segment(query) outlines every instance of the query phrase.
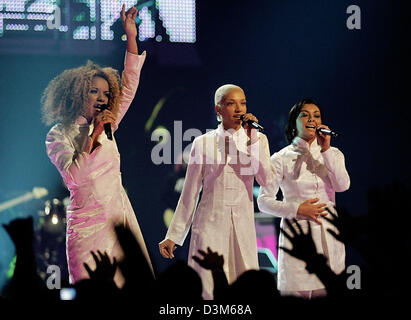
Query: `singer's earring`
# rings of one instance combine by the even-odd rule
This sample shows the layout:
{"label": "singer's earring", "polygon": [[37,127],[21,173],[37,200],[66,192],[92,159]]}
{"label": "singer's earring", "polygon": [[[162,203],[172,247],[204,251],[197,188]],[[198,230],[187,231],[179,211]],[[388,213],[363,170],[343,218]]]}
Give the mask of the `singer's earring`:
{"label": "singer's earring", "polygon": [[292,134],[295,135],[296,133],[296,129],[294,129],[296,128],[292,129]]}

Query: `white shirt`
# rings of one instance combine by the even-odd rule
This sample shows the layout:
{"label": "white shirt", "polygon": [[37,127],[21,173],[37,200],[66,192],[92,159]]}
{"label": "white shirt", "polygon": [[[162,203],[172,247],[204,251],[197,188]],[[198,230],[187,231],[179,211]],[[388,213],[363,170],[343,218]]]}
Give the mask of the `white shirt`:
{"label": "white shirt", "polygon": [[[268,186],[261,187],[258,202],[259,209],[263,212],[287,219],[297,218],[297,211],[300,204],[308,199],[319,198],[319,203],[327,203],[329,209],[333,210],[335,203],[335,192],[341,192],[347,190],[350,184],[350,179],[345,167],[344,155],[337,148],[331,147],[323,153],[316,140],[310,145],[303,139],[296,137],[290,145],[273,154],[271,161],[275,168],[276,174],[274,182]],[[307,272],[305,268],[306,263],[280,250],[278,257],[278,290],[293,291],[314,290],[325,287],[316,276]],[[329,260],[329,265],[334,272],[339,273],[343,271],[345,266],[345,247],[326,231],[329,227],[338,234],[336,228],[327,221],[322,218],[322,226],[310,221],[313,239],[318,252],[327,256]],[[280,234],[278,246],[292,249],[292,246],[287,238]],[[283,201],[279,201],[275,198],[280,187],[283,194]],[[301,221],[303,232],[307,232],[307,221]],[[282,219],[281,228],[288,230],[287,226]]]}

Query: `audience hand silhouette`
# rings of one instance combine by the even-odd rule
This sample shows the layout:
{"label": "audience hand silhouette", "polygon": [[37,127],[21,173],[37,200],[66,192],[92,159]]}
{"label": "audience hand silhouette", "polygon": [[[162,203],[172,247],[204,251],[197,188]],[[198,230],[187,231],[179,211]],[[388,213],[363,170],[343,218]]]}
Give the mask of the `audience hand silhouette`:
{"label": "audience hand silhouette", "polygon": [[223,269],[224,262],[224,258],[223,256],[218,254],[218,252],[214,252],[208,247],[206,252],[202,250],[198,250],[198,251],[203,257],[203,259],[197,256],[193,256],[193,260],[197,262],[200,266],[204,268],[204,269],[211,270]]}
{"label": "audience hand silhouette", "polygon": [[285,221],[293,235],[288,234],[285,230],[281,229],[280,230],[284,235],[292,243],[293,247],[292,249],[281,247],[280,248],[289,254],[297,258],[306,262],[306,268],[308,272],[316,274],[327,290],[327,294],[330,296],[342,294],[346,292],[345,280],[346,276],[344,272],[337,276],[327,264],[327,257],[317,252],[315,244],[312,238],[311,227],[309,222],[307,222],[308,226],[308,232],[304,233],[299,223],[294,218],[294,222],[299,232],[294,227],[287,219]]}
{"label": "audience hand silhouette", "polygon": [[308,231],[305,235],[299,222],[295,219],[292,220],[296,225],[299,231],[299,234],[297,231],[288,219],[286,219],[285,222],[289,228],[293,236],[287,233],[284,229],[280,228],[280,232],[290,241],[294,248],[291,249],[280,247],[279,248],[291,255],[306,262],[313,258],[312,257],[317,255],[317,251],[312,236],[310,223],[307,220]]}
{"label": "audience hand silhouette", "polygon": [[45,284],[36,271],[36,261],[33,246],[34,237],[33,222],[33,217],[14,219],[7,225],[3,225],[3,226],[11,238],[15,245],[16,249],[16,263],[13,276],[3,289],[4,296],[11,298],[34,299],[57,299],[56,291],[48,290]]}
{"label": "audience hand silhouette", "polygon": [[203,255],[203,259],[197,256],[193,256],[193,260],[197,262],[203,269],[211,270],[214,284],[213,294],[214,296],[214,300],[222,300],[228,294],[229,286],[228,281],[223,268],[224,264],[224,259],[223,255],[219,255],[218,252],[213,252],[208,246],[206,252],[202,250],[198,250],[199,254]]}
{"label": "audience hand silhouette", "polygon": [[341,242],[346,243],[351,243],[355,241],[353,232],[352,233],[354,224],[353,219],[346,210],[342,208],[338,209],[338,216],[334,213],[328,208],[326,209],[333,218],[323,217],[326,220],[336,227],[338,229],[339,235],[333,230],[329,228],[327,230],[335,239]]}
{"label": "audience hand silhouette", "polygon": [[327,227],[327,231],[337,240],[353,247],[357,249],[365,260],[369,260],[369,253],[366,248],[368,244],[367,234],[366,229],[367,231],[368,217],[366,216],[359,216],[355,217],[351,216],[345,208],[338,208],[338,210],[334,207],[338,214],[332,212],[327,208],[328,211],[333,218],[324,217],[324,219],[331,223],[337,230],[337,232]]}
{"label": "audience hand silhouette", "polygon": [[96,263],[96,268],[93,272],[87,263],[83,264],[87,271],[89,275],[91,280],[113,281],[115,273],[117,269],[117,262],[115,256],[113,259],[113,263],[111,263],[110,259],[107,253],[102,254],[99,250],[97,250],[98,256],[92,250],[91,253]]}
{"label": "audience hand silhouette", "polygon": [[7,225],[3,224],[3,226],[16,246],[16,250],[19,250],[22,246],[26,247],[28,246],[32,246],[34,233],[33,228],[33,218],[31,217],[21,219],[16,219],[12,221]]}

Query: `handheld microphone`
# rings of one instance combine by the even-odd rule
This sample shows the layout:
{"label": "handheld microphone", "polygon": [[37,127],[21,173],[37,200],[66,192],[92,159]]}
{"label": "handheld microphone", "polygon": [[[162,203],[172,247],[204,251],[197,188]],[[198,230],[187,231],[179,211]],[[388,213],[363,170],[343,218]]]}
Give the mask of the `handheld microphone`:
{"label": "handheld microphone", "polygon": [[316,128],[316,131],[319,132],[320,132],[326,135],[330,135],[334,137],[337,137],[339,134],[335,132],[334,132],[331,130],[323,128]]}
{"label": "handheld microphone", "polygon": [[[247,120],[246,123],[250,126],[256,129],[263,130],[265,129],[258,123],[252,120]],[[244,114],[240,116],[240,120],[245,121],[243,120],[244,118]]]}
{"label": "handheld microphone", "polygon": [[[111,124],[109,123],[105,123],[104,126],[104,130],[106,135],[109,140],[113,140],[112,135]],[[101,111],[108,109],[108,105],[106,104],[101,104],[103,105],[99,105],[95,107]]]}

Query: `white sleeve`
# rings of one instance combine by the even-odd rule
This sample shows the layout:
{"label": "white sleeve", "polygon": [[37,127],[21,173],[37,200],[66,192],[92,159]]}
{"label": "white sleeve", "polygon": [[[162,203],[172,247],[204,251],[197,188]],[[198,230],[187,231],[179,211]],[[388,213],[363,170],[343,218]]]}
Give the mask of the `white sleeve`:
{"label": "white sleeve", "polygon": [[[90,154],[83,152],[78,153],[75,149],[74,145],[59,125],[55,125],[48,133],[46,139],[46,147],[47,153],[51,161],[56,167],[67,185],[79,185],[91,179],[97,175],[98,170],[95,170],[111,160],[101,153],[101,146],[98,147]],[[90,139],[86,134],[85,139]]]}
{"label": "white sleeve", "polygon": [[193,220],[196,206],[202,186],[203,174],[202,143],[196,138],[193,142],[189,161],[185,178],[184,186],[173,217],[169,227],[165,238],[171,240],[177,244],[182,245],[187,235]]}
{"label": "white sleeve", "polygon": [[146,50],[141,55],[137,55],[129,52],[126,52],[125,56],[124,67],[121,78],[122,88],[121,87],[120,107],[116,122],[116,127],[117,127],[127,111],[133,100],[135,96],[139,83],[140,76],[141,70],[145,60],[146,56]]}
{"label": "white sleeve", "polygon": [[258,206],[261,212],[274,215],[280,217],[289,219],[296,218],[298,208],[301,203],[295,202],[286,202],[277,200],[277,194],[281,183],[283,179],[283,166],[281,157],[276,153],[271,157],[271,161],[275,170],[275,174],[272,183],[269,184],[260,188],[259,195],[257,199]]}
{"label": "white sleeve", "polygon": [[[257,142],[253,143],[249,146],[251,155],[254,159],[257,155],[258,158],[254,160],[257,164],[257,168],[256,172],[255,177],[260,186],[265,186],[270,184],[274,181],[275,177],[275,169],[270,160],[270,153],[268,141],[267,137],[263,134],[259,134],[259,138]],[[253,150],[255,148],[258,150]]]}
{"label": "white sleeve", "polygon": [[346,169],[345,164],[345,159],[343,153],[338,149],[334,147],[330,147],[327,151],[321,153],[323,157],[325,166],[328,170],[328,175],[331,181],[332,186],[336,192],[342,192],[348,190],[350,183],[350,178]]}

